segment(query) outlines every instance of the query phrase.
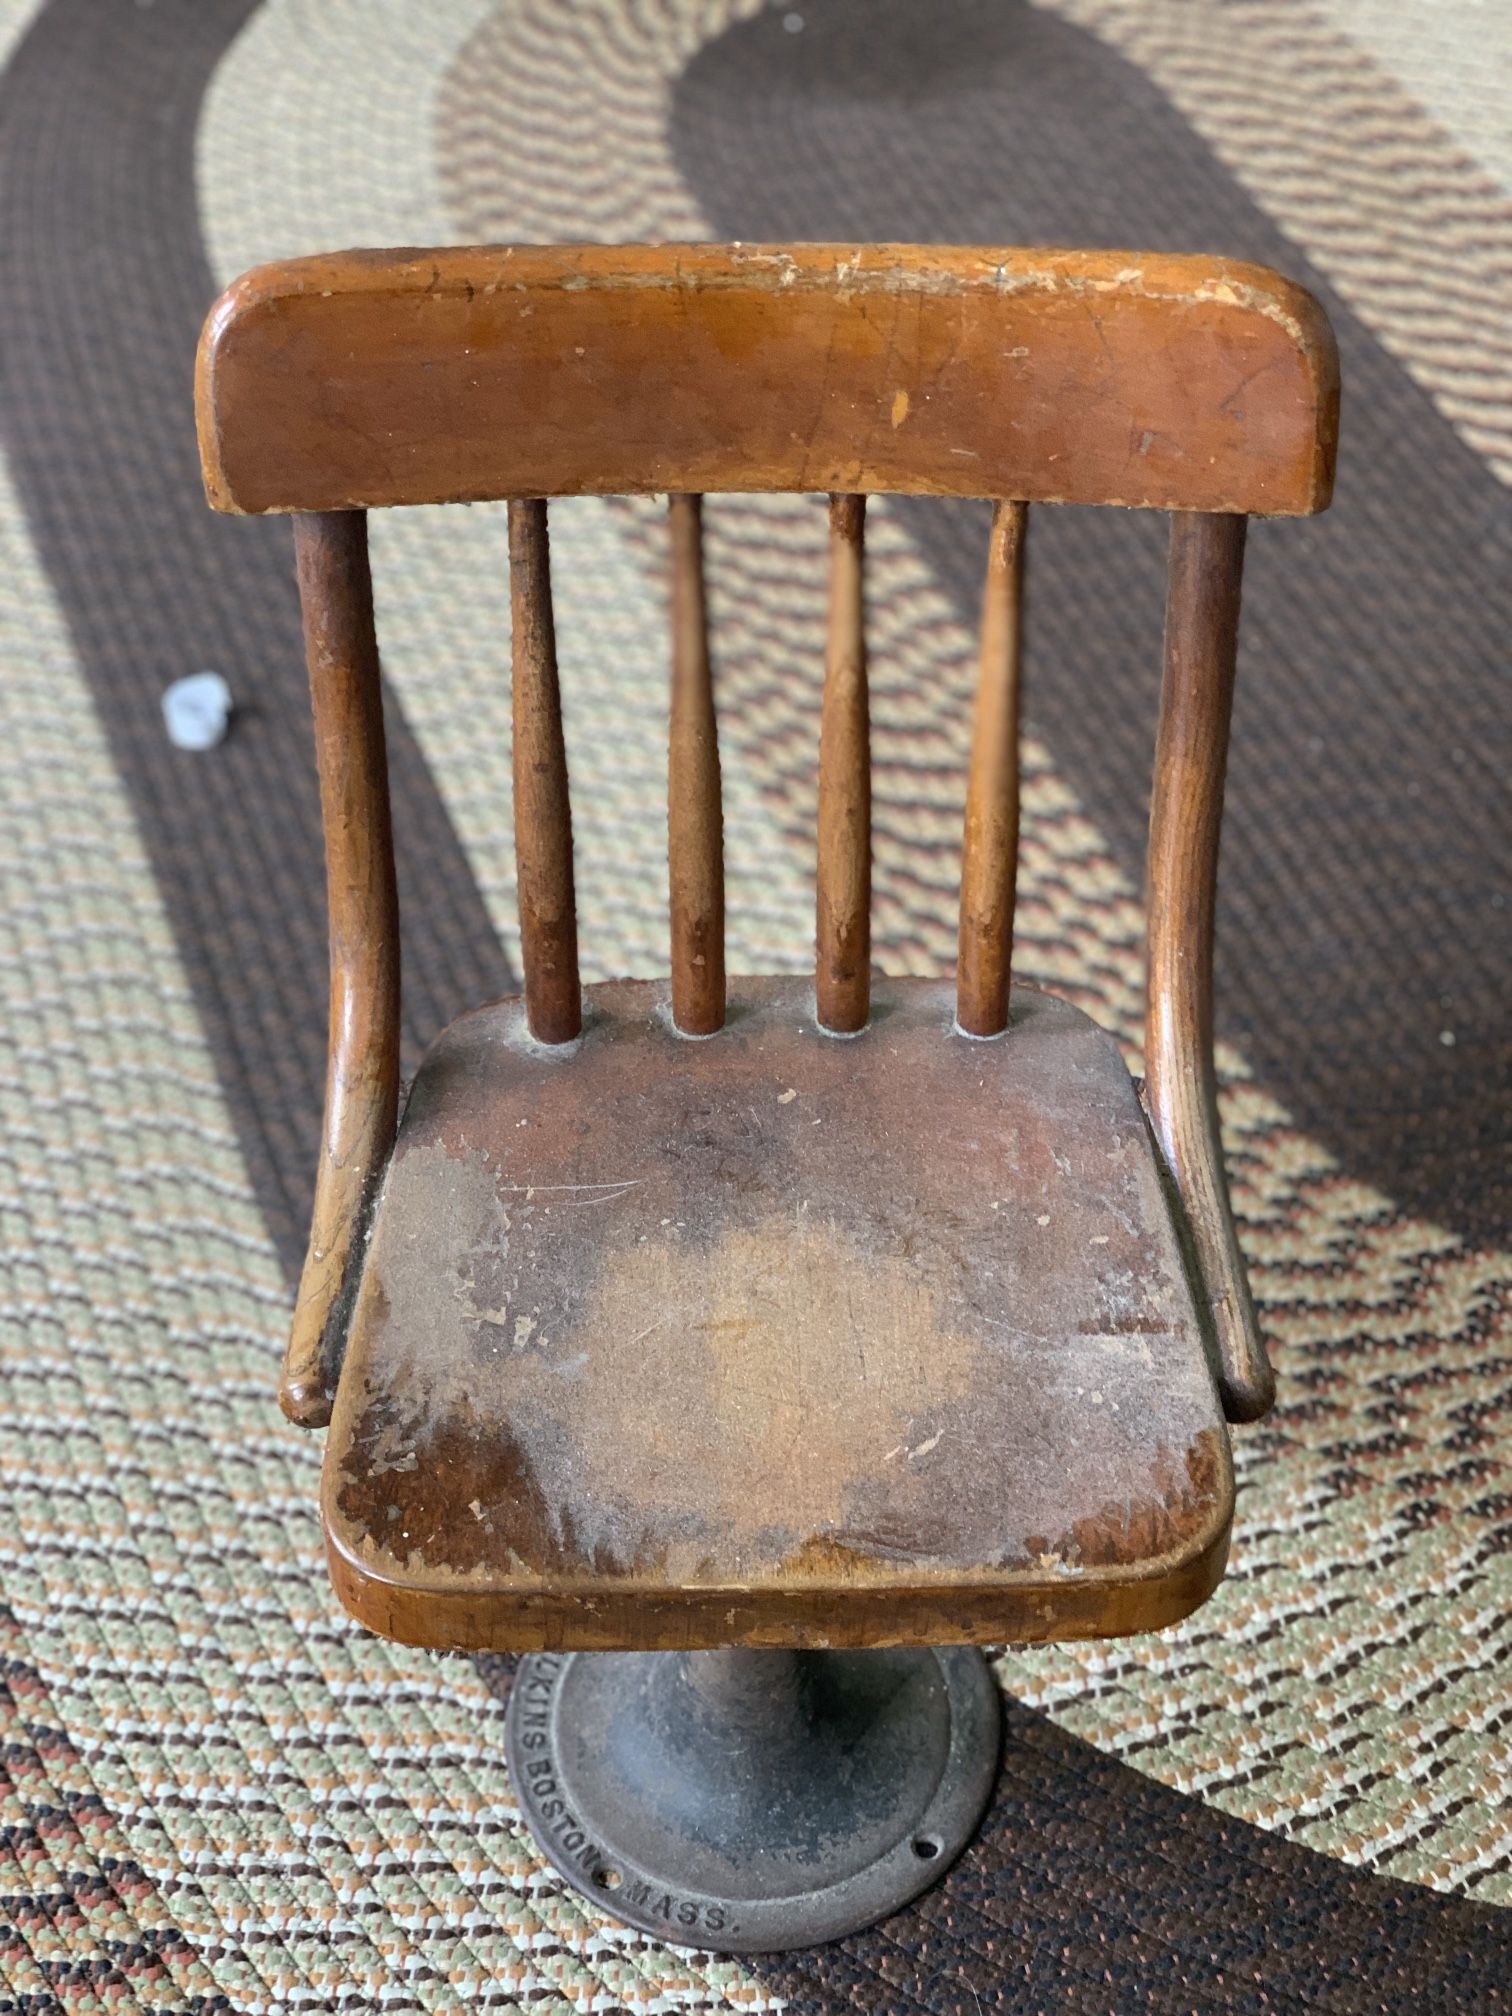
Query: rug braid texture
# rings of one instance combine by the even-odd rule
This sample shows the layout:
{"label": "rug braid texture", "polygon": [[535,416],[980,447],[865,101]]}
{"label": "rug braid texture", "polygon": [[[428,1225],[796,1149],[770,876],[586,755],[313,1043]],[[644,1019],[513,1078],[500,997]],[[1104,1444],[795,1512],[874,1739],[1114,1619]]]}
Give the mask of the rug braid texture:
{"label": "rug braid texture", "polygon": [[[0,2011],[1103,2012],[1495,2011],[1510,2006],[1512,1876],[1512,1294],[1512,838],[1506,815],[1512,586],[1512,13],[1420,0],[484,0],[0,0],[0,1208]],[[1235,1437],[1240,1493],[1230,1576],[1186,1625],[1129,1642],[1005,1653],[1007,1760],[985,1836],[938,1891],[883,1927],[818,1954],[727,1962],[661,1945],[604,1918],[556,1881],[524,1833],[502,1760],[508,1664],[407,1652],[347,1622],[327,1587],[315,1512],[319,1444],[283,1424],[272,1399],[314,1169],[324,1051],[325,949],[318,813],[286,526],[212,519],[199,492],[189,395],[193,340],[217,289],[252,262],[347,245],[669,237],[905,239],[1203,249],[1271,262],[1317,290],[1340,331],[1346,390],[1338,504],[1321,520],[1252,530],[1220,920],[1220,1062],[1225,1133],[1243,1242],[1280,1383],[1275,1415]],[[1020,968],[1104,1018],[1138,1067],[1141,852],[1158,671],[1164,528],[1154,516],[1041,511],[1031,533]],[[500,510],[379,514],[372,528],[404,899],[406,1065],[453,1014],[514,984],[507,600]],[[666,544],[656,504],[578,499],[552,514],[586,977],[665,970]],[[735,971],[799,970],[809,956],[824,546],[822,500],[715,498],[707,511]],[[895,972],[948,971],[985,517],[977,507],[878,501],[870,526],[878,960]],[[176,753],[161,732],[162,686],[207,667],[230,680],[239,714],[221,749]]]}

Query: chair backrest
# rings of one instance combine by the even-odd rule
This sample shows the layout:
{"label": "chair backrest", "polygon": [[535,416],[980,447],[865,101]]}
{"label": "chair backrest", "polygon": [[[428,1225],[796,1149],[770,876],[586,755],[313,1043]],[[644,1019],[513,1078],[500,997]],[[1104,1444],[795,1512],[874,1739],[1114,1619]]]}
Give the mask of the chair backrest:
{"label": "chair backrest", "polygon": [[734,246],[480,248],[343,254],[262,268],[236,282],[211,312],[200,348],[196,401],[206,487],[217,510],[293,513],[316,721],[330,888],[333,998],[326,1148],[301,1305],[323,1341],[340,1318],[365,1217],[396,1126],[398,1031],[397,919],[364,512],[386,505],[508,499],[512,596],[515,817],[525,994],[530,1029],[542,1043],[570,1042],[581,1030],[570,814],[553,629],[545,500],[563,495],[669,493],[673,593],[669,819],[673,1020],[690,1036],[719,1029],[725,1001],[720,775],[704,607],[700,499],[705,491],[830,493],[830,605],[820,747],[816,991],[818,1020],[837,1034],[865,1027],[870,973],[870,771],[862,591],[865,496],[890,492],[993,499],[963,852],[957,990],[961,1031],[988,1038],[1007,1030],[1017,846],[1019,618],[1028,505],[1067,502],[1160,508],[1174,514],[1150,849],[1146,1107],[1181,1192],[1213,1303],[1226,1401],[1239,1416],[1264,1411],[1270,1389],[1228,1217],[1212,1092],[1211,959],[1214,895],[1246,516],[1318,512],[1330,501],[1337,421],[1337,359],[1326,317],[1309,295],[1266,270],[1216,259],[973,248]]}

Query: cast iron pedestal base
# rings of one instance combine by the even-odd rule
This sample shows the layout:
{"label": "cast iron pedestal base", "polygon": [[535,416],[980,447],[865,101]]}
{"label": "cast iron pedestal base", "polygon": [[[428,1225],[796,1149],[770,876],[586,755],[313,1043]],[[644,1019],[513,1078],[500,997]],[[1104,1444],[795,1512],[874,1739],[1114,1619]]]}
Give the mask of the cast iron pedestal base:
{"label": "cast iron pedestal base", "polygon": [[964,1848],[990,1797],[998,1764],[1002,1718],[995,1682],[981,1654],[967,1649],[870,1651],[541,1654],[521,1660],[508,1705],[505,1746],[513,1783],[540,1850],[567,1880],[614,1916],[673,1943],[731,1953],[772,1951],[818,1944],[873,1923],[935,1883]]}

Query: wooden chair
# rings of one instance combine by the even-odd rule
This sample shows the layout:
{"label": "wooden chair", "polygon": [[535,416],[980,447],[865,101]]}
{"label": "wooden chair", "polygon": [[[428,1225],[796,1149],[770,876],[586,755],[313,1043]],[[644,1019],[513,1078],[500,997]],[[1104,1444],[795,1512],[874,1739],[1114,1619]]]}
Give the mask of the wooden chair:
{"label": "wooden chair", "polygon": [[[1213,259],[1009,250],[734,246],[356,252],[257,270],[222,297],[201,343],[197,399],[205,484],[217,510],[293,513],[326,829],[332,976],[328,1094],[313,1227],[280,1396],[292,1420],[327,1424],[322,1510],[336,1591],[363,1624],[413,1645],[526,1652],[508,1716],[516,1788],[546,1855],[620,1916],[688,1943],[741,1951],[823,1938],[887,1911],[939,1874],[973,1827],[992,1783],[997,1705],[973,1644],[1149,1630],[1189,1613],[1222,1574],[1234,1501],[1227,1423],[1263,1415],[1274,1391],[1232,1229],[1215,1114],[1210,1002],[1214,895],[1246,516],[1314,513],[1330,498],[1337,414],[1336,351],[1316,302],[1270,272]],[[1157,507],[1173,514],[1166,644],[1150,838],[1146,1080],[1132,1084],[1111,1037],[1059,998],[1010,983],[1018,809],[1019,608],[1028,504]],[[379,506],[509,498],[515,811],[524,995],[468,1013],[433,1044],[399,1118],[399,936],[364,512]],[[671,553],[670,980],[581,987],[544,499],[669,492]],[[726,979],[719,757],[705,618],[699,497],[709,491],[829,492],[830,605],[821,717],[815,978]],[[873,976],[870,950],[870,795],[862,582],[865,496],[880,492],[992,498],[954,983]]]}

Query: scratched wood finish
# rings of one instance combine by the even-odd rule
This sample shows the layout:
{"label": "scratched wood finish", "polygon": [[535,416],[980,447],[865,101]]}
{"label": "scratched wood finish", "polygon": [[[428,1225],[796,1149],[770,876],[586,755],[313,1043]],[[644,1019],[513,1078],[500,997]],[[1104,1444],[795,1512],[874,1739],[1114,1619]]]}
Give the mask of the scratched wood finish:
{"label": "scratched wood finish", "polygon": [[[321,1486],[332,1575],[344,1603],[370,1627],[416,1643],[513,1649],[1027,1640],[1155,1628],[1195,1608],[1222,1573],[1234,1493],[1224,1418],[1255,1419],[1273,1394],[1225,1191],[1211,1060],[1214,896],[1246,513],[1304,514],[1329,501],[1338,377],[1331,332],[1311,298],[1265,271],[1213,259],[899,247],[585,247],[349,255],[260,270],[229,291],[206,324],[197,394],[205,485],[217,509],[294,511],[319,753],[332,928],[331,1066],[315,1218],[281,1398],[293,1419],[332,1426]],[[1114,1047],[1065,1004],[1011,986],[1021,594],[1028,502],[1158,505],[1174,512],[1165,665],[1150,829],[1146,1129]],[[432,1047],[396,1137],[398,948],[377,662],[361,505],[510,498],[515,802],[526,998],[467,1016]],[[831,580],[821,738],[815,982],[738,981],[725,1019],[721,806],[697,501],[706,489],[829,491]],[[669,815],[672,984],[597,988],[586,1020],[578,977],[571,824],[552,619],[547,496],[669,491],[673,600]],[[963,851],[958,986],[870,977],[870,778],[863,608],[864,496],[885,491],[996,498]]]}
{"label": "scratched wood finish", "polygon": [[1208,1300],[1220,1358],[1220,1387],[1230,1419],[1249,1422],[1267,1413],[1274,1399],[1274,1377],[1265,1353],[1235,1232],[1223,1165],[1213,1062],[1213,938],[1220,831],[1235,669],[1246,520],[1238,516],[1180,514],[1172,520],[1164,663],[1149,839],[1145,1102],[1185,1208],[1203,1292]]}
{"label": "scratched wood finish", "polygon": [[818,857],[816,899],[816,994],[820,1023],[834,1034],[855,1034],[867,1025],[870,988],[871,792],[868,685],[864,633],[864,496],[838,494],[829,501],[829,611],[821,722],[818,798]]}
{"label": "scratched wood finish", "polygon": [[981,621],[979,670],[964,826],[958,944],[957,1021],[972,1036],[988,1038],[1001,1034],[1008,1024],[1019,825],[1021,615],[1027,508],[1022,502],[1001,501],[994,508]]}
{"label": "scratched wood finish", "polygon": [[918,1644],[991,1646],[1119,1637],[1168,1628],[1196,1611],[1216,1589],[1227,1566],[1230,1531],[1226,1525],[1189,1557],[1162,1564],[1147,1585],[1131,1581],[1119,1587],[1066,1580],[1039,1593],[981,1582],[962,1599],[925,1581],[870,1588],[844,1581],[749,1590],[626,1590],[618,1600],[606,1599],[600,1587],[556,1582],[530,1597],[506,1605],[464,1592],[441,1592],[373,1576],[327,1538],[327,1565],[338,1601],[365,1628],[400,1643],[443,1651],[685,1650],[742,1647],[765,1649],[857,1649]]}
{"label": "scratched wood finish", "polygon": [[674,1024],[683,1034],[705,1036],[720,1030],[725,1018],[725,925],[721,777],[704,586],[701,497],[675,494],[669,501],[671,560],[672,665],[670,718],[668,819],[672,1006]]}
{"label": "scratched wood finish", "polygon": [[534,498],[511,500],[509,511],[513,686],[513,783],[518,895],[524,990],[531,1031],[538,1041],[552,1045],[572,1041],[581,1031],[581,1011],[570,802],[557,670],[546,502]]}
{"label": "scratched wood finish", "polygon": [[981,1045],[955,1032],[951,982],[877,978],[872,1026],[846,1043],[825,1036],[805,976],[732,981],[728,1026],[711,1042],[686,1044],[666,1026],[664,982],[596,985],[581,1048],[565,1062],[526,1039],[519,1002],[494,1003],[452,1025],[417,1076],[371,1245],[325,1462],[323,1501],[330,1560],[343,1601],[371,1628],[426,1644],[483,1648],[994,1642],[1154,1628],[1199,1602],[1221,1570],[1234,1497],[1228,1442],[1157,1154],[1114,1039],[1066,1002],[1020,987],[1008,1040]]}
{"label": "scratched wood finish", "polygon": [[294,542],[312,700],[327,874],[330,961],[329,1044],[324,1116],[311,1231],[278,1393],[288,1418],[305,1427],[325,1426],[330,1416],[369,1217],[395,1135],[399,1081],[400,955],[381,691],[364,513],[295,517]]}
{"label": "scratched wood finish", "polygon": [[198,357],[199,436],[209,496],[216,509],[250,512],[424,503],[533,495],[740,491],[891,492],[1287,514],[1321,509],[1332,487],[1338,360],[1325,316],[1311,296],[1265,269],[1216,258],[990,247],[738,246],[508,247],[339,254],[260,268],[235,284],[212,311]]}

